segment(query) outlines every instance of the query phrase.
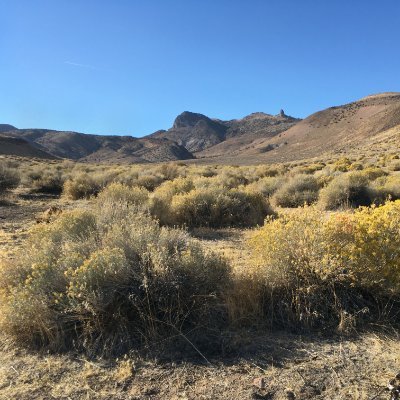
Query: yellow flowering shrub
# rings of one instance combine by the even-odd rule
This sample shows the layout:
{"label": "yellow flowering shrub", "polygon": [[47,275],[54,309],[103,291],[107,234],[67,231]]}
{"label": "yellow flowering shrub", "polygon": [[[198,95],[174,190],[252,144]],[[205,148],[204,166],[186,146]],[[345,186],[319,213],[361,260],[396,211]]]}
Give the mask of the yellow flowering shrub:
{"label": "yellow flowering shrub", "polygon": [[328,215],[312,207],[306,207],[281,216],[273,220],[266,220],[265,226],[255,232],[249,243],[254,255],[255,264],[246,271],[247,279],[251,278],[264,287],[265,311],[270,321],[278,319],[283,323],[314,325],[333,321],[338,325],[343,312],[352,313],[360,318],[373,313],[372,307],[378,308],[378,299],[400,296],[400,201],[386,203],[379,207],[361,208],[353,213],[337,213]]}

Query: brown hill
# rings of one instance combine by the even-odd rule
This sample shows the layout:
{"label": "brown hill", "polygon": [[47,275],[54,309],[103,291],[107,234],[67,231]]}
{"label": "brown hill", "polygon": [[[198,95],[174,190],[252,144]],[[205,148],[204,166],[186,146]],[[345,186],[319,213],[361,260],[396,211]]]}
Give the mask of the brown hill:
{"label": "brown hill", "polygon": [[55,157],[41,150],[34,147],[30,143],[23,139],[4,136],[0,136],[0,155],[8,155],[24,157],[35,158],[50,159],[54,159]]}
{"label": "brown hill", "polygon": [[279,115],[275,116],[263,113],[254,113],[242,119],[238,119],[227,121],[216,119],[210,119],[204,115],[185,111],[176,118],[172,128],[166,131],[157,131],[149,137],[158,138],[167,138],[176,142],[184,146],[191,152],[197,152],[200,157],[206,156],[206,157],[226,154],[226,152],[233,153],[237,150],[259,138],[265,138],[272,137],[288,129],[296,124],[300,120],[285,115],[283,110]]}
{"label": "brown hill", "polygon": [[149,138],[144,138],[140,139],[128,136],[107,136],[83,134],[82,133],[58,131],[43,129],[20,129],[1,134],[26,140],[38,149],[49,153],[56,157],[65,158],[76,160],[98,162],[104,161],[111,162],[144,162],[167,161],[187,159],[193,158],[193,155],[183,147],[170,140],[157,140]]}
{"label": "brown hill", "polygon": [[400,93],[383,93],[381,94],[368,96],[357,101],[341,106],[332,107],[315,113],[278,135],[271,137],[257,139],[231,152],[225,152],[223,156],[218,154],[213,158],[215,148],[197,154],[197,156],[212,159],[216,162],[278,162],[296,160],[315,157],[328,152],[345,152],[363,144],[366,140],[392,128],[400,125]]}
{"label": "brown hill", "polygon": [[0,124],[0,132],[5,132],[13,130],[16,130],[17,128],[11,125],[7,124]]}
{"label": "brown hill", "polygon": [[156,132],[149,136],[152,138],[166,138],[174,141],[180,145],[184,146],[188,151],[193,152],[200,151],[215,145],[219,143],[225,139],[228,128],[220,121],[212,120],[204,115],[185,111],[176,118],[174,122],[173,127],[166,131],[164,130]]}
{"label": "brown hill", "polygon": [[272,115],[259,112],[251,114],[243,118],[229,121],[221,121],[228,129],[226,135],[226,140],[201,152],[196,153],[196,157],[201,158],[224,156],[228,155],[233,156],[239,155],[244,151],[251,148],[253,144],[260,140],[273,138],[297,124],[301,120],[285,115],[283,111],[278,115]]}
{"label": "brown hill", "polygon": [[[400,124],[400,93],[383,93],[366,97],[354,102],[320,111],[303,120],[289,117],[282,111],[277,115],[255,113],[241,119],[226,121],[211,119],[201,114],[186,112],[179,115],[170,129],[166,131],[158,131],[151,135],[141,138],[126,136],[110,136],[90,135],[74,132],[64,132],[42,129],[15,129],[1,133],[1,129],[8,129],[8,125],[0,125],[0,136],[24,139],[36,150],[58,157],[85,161],[102,162],[157,162],[198,158],[202,162],[239,163],[284,162],[320,156],[326,153],[335,153],[356,151],[385,131],[385,141]],[[8,147],[3,146],[3,155]]]}

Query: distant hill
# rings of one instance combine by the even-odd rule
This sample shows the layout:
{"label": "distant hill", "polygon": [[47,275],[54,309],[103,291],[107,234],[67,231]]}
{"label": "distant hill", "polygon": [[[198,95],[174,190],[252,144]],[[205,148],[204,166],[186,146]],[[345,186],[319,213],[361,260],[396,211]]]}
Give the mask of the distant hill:
{"label": "distant hill", "polygon": [[243,162],[247,163],[262,162],[280,162],[297,160],[319,156],[324,153],[341,152],[346,152],[359,147],[366,143],[372,138],[386,131],[394,132],[393,127],[400,127],[400,94],[391,92],[368,96],[359,100],[340,106],[331,107],[313,114],[278,135],[270,137],[261,137],[255,140],[250,144],[245,144],[239,148],[235,146],[232,151],[216,152],[217,146],[197,154],[196,157],[205,157],[205,160],[212,159],[216,162]]}
{"label": "distant hill", "polygon": [[303,120],[288,116],[282,110],[277,116],[259,112],[251,114],[243,118],[226,121],[217,119],[212,119],[204,115],[186,111],[176,117],[172,127],[167,130],[161,130],[142,138],[136,138],[129,136],[111,136],[91,135],[74,132],[67,132],[44,129],[20,129],[4,124],[0,125],[0,137],[8,137],[7,146],[2,144],[1,154],[6,154],[11,145],[10,138],[22,139],[27,153],[34,151],[56,157],[93,162],[128,162],[135,163],[198,159],[202,162],[229,163],[262,163],[292,161],[319,156],[325,153],[337,153],[364,148],[367,143],[378,143],[374,138],[382,137],[384,141],[391,141],[391,135],[400,130],[400,93],[392,92],[372,95],[344,105],[332,107],[315,113]]}
{"label": "distant hill", "polygon": [[92,135],[73,132],[56,131],[45,129],[20,129],[7,132],[1,134],[26,140],[39,150],[47,152],[56,157],[84,161],[99,162],[103,161],[108,162],[128,162],[137,163],[144,162],[169,161],[194,158],[193,156],[187,149],[168,139],[156,140],[149,138],[140,139],[128,136],[112,136]]}
{"label": "distant hill", "polygon": [[233,151],[247,143],[250,143],[257,138],[262,137],[272,137],[295,125],[300,120],[287,116],[283,113],[277,116],[261,113],[255,113],[241,119],[226,121],[215,119],[211,119],[204,115],[185,111],[176,118],[172,128],[166,131],[159,131],[149,136],[155,138],[167,138],[175,141],[194,153],[203,151],[207,149],[213,149],[206,153],[206,155],[223,155],[226,150]]}
{"label": "distant hill", "polygon": [[11,155],[16,156],[33,158],[50,159],[55,159],[55,157],[45,152],[38,149],[25,140],[20,138],[4,137],[0,136],[0,155]]}
{"label": "distant hill", "polygon": [[158,131],[149,136],[156,139],[163,138],[167,138],[174,141],[188,149],[190,152],[194,152],[203,150],[219,143],[224,140],[225,140],[228,127],[221,122],[212,120],[204,115],[185,111],[176,118],[172,127],[167,131]]}
{"label": "distant hill", "polygon": [[280,114],[276,115],[272,115],[259,112],[251,114],[241,119],[226,121],[221,121],[227,128],[225,140],[214,146],[203,150],[203,151],[196,153],[196,157],[201,158],[206,157],[214,157],[219,156],[223,157],[227,155],[234,156],[240,156],[242,152],[252,147],[258,141],[273,138],[297,124],[301,120],[286,115],[282,110]]}
{"label": "distant hill", "polygon": [[7,124],[0,124],[0,132],[5,132],[13,130],[16,130],[17,128],[11,125]]}

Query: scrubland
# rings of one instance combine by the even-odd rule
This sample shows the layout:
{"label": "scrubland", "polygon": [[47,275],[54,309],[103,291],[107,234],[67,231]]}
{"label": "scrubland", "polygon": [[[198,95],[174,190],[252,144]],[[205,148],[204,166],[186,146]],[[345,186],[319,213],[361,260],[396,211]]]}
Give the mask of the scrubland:
{"label": "scrubland", "polygon": [[[0,188],[2,221],[20,223],[24,240],[18,240],[19,230],[6,232],[0,271],[0,333],[3,340],[3,364],[18,371],[0,370],[0,392],[7,398],[107,398],[256,398],[260,399],[299,398],[390,398],[383,390],[388,380],[396,374],[400,355],[397,333],[400,320],[400,189],[399,154],[386,152],[378,157],[337,157],[271,165],[245,166],[201,165],[181,163],[136,165],[79,164],[68,161],[39,162],[34,160],[5,158],[0,161]],[[42,386],[31,383],[35,368],[25,376],[13,365],[38,363],[40,379],[49,378]],[[166,389],[165,367],[178,383]],[[68,379],[81,379],[84,385],[75,390]],[[266,384],[252,383],[254,378],[264,379]],[[16,210],[27,210],[21,218]],[[30,397],[26,387],[35,391]]]}

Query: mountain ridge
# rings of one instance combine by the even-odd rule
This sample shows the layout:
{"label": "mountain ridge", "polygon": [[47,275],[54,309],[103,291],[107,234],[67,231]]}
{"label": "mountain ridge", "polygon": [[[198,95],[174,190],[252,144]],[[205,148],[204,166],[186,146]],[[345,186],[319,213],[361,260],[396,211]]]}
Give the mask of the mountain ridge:
{"label": "mountain ridge", "polygon": [[330,107],[312,114],[303,120],[289,116],[282,110],[276,115],[256,112],[241,118],[226,121],[193,112],[185,111],[176,117],[170,129],[157,131],[149,135],[139,138],[128,136],[96,135],[46,129],[19,129],[7,124],[0,124],[0,137],[5,137],[24,140],[31,146],[54,157],[91,162],[126,162],[139,163],[199,159],[212,162],[278,162],[314,157],[327,152],[360,146],[363,141],[400,125],[400,92],[387,92],[366,96],[358,100],[342,105]]}

